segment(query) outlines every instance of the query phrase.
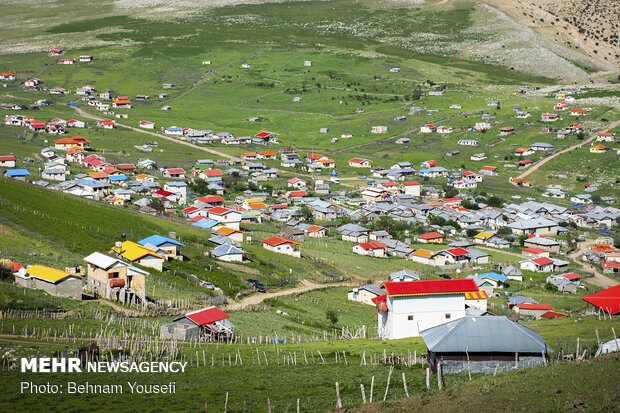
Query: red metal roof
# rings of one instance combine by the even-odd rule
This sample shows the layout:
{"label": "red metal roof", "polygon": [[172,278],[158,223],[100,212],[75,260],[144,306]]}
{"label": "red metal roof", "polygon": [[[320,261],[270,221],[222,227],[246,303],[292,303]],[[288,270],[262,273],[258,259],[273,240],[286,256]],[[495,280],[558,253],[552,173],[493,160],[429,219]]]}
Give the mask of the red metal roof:
{"label": "red metal roof", "polygon": [[377,249],[381,249],[386,248],[389,246],[381,242],[370,242],[368,243],[363,243],[357,244],[365,250]]}
{"label": "red metal roof", "polygon": [[276,246],[285,244],[296,245],[300,245],[300,243],[282,237],[276,236],[269,238],[262,241],[264,243],[271,246]]}
{"label": "red metal roof", "polygon": [[208,210],[207,212],[212,213],[218,215],[223,215],[227,213],[232,211],[231,209],[218,206],[217,206]]}
{"label": "red metal roof", "polygon": [[620,268],[620,263],[614,262],[606,262],[602,263],[602,268]]}
{"label": "red metal roof", "polygon": [[255,137],[262,138],[268,137],[272,135],[274,133],[270,132],[264,131],[255,135]]}
{"label": "red metal roof", "polygon": [[518,303],[517,305],[519,309],[536,310],[552,310],[552,305],[550,304],[540,304],[522,303]]}
{"label": "red metal roof", "polygon": [[580,279],[583,278],[579,275],[573,272],[571,273],[562,274],[561,276],[571,281]]}
{"label": "red metal roof", "polygon": [[540,258],[532,259],[531,261],[540,266],[548,265],[553,263],[554,261],[551,259],[546,257],[542,257]]}
{"label": "red metal roof", "polygon": [[206,196],[202,197],[198,197],[197,200],[206,203],[213,203],[224,202],[224,199],[220,196]]}
{"label": "red metal roof", "polygon": [[231,316],[216,307],[210,307],[204,309],[193,312],[186,315],[186,317],[198,325],[202,326],[217,321],[228,318]]}
{"label": "red metal roof", "polygon": [[367,161],[366,159],[358,158],[353,158],[348,161],[351,163],[362,163]]}
{"label": "red metal roof", "polygon": [[387,294],[383,294],[383,295],[378,296],[371,299],[372,302],[376,304],[383,301],[384,303],[387,299]]}
{"label": "red metal roof", "polygon": [[548,311],[540,315],[541,318],[558,318],[567,317],[568,315],[564,313],[553,311]]}
{"label": "red metal roof", "polygon": [[583,300],[611,314],[615,314],[620,313],[620,284],[615,286],[587,296],[582,298]]}
{"label": "red metal roof", "polygon": [[207,176],[222,176],[223,174],[221,170],[217,169],[213,169],[211,170],[207,170],[202,172]]}
{"label": "red metal roof", "polygon": [[16,160],[15,156],[11,155],[6,155],[8,156],[0,156],[0,161],[14,161]]}
{"label": "red metal roof", "polygon": [[529,247],[522,250],[522,252],[524,252],[537,255],[543,253],[544,253],[549,251],[544,249],[532,247]]}
{"label": "red metal roof", "polygon": [[307,196],[307,192],[305,191],[290,191],[289,194],[290,197],[302,197]]}
{"label": "red metal roof", "polygon": [[479,291],[474,279],[453,279],[451,280],[432,280],[416,281],[394,282],[384,282],[382,285],[386,290],[388,296],[424,295],[429,294],[445,294],[458,293],[475,292]]}
{"label": "red metal roof", "polygon": [[422,185],[418,182],[416,181],[413,181],[409,182],[404,182],[403,185],[406,186],[411,186]]}
{"label": "red metal roof", "polygon": [[462,248],[452,248],[445,251],[451,254],[451,255],[458,256],[470,254],[468,253],[470,252]]}
{"label": "red metal roof", "polygon": [[436,232],[428,232],[430,233],[423,234],[417,237],[419,239],[429,240],[433,239],[444,238],[444,235],[440,234]]}
{"label": "red metal roof", "polygon": [[171,174],[184,174],[185,172],[183,168],[170,168],[172,169],[167,169],[166,171]]}

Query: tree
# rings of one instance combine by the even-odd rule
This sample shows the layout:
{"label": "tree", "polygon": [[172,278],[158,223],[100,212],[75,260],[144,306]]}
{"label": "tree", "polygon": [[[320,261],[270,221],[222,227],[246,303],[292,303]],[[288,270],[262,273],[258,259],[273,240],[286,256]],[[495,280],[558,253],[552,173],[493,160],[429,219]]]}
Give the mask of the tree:
{"label": "tree", "polygon": [[446,221],[443,217],[432,215],[428,220],[430,225],[437,225],[442,226],[446,225]]}
{"label": "tree", "polygon": [[326,318],[335,326],[338,321],[338,316],[335,310],[327,310],[326,313]]}
{"label": "tree", "polygon": [[477,203],[466,200],[463,200],[461,203],[462,206],[467,209],[474,210],[478,210],[480,209],[477,204]]}
{"label": "tree", "polygon": [[488,198],[486,203],[490,206],[495,207],[500,207],[504,204],[504,200],[501,198],[496,196],[492,196]]}
{"label": "tree", "polygon": [[313,214],[311,209],[306,205],[302,205],[298,210],[301,215],[301,220],[306,221],[311,221],[313,218]]}
{"label": "tree", "polygon": [[165,208],[164,202],[161,199],[157,198],[152,198],[149,203],[148,206],[159,212],[162,212]]}
{"label": "tree", "polygon": [[502,237],[505,236],[509,235],[513,232],[512,231],[509,227],[502,227],[497,230],[497,235]]}
{"label": "tree", "polygon": [[477,236],[478,231],[473,229],[468,229],[466,232],[468,238],[473,238],[476,234]]}

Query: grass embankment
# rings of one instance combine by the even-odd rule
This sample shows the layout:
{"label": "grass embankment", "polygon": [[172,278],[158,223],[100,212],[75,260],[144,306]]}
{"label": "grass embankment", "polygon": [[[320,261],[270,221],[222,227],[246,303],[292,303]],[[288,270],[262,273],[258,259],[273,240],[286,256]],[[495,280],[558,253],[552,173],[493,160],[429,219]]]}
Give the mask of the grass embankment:
{"label": "grass embankment", "polygon": [[549,367],[539,367],[491,376],[480,377],[469,383],[465,383],[441,393],[426,394],[396,401],[368,405],[354,410],[358,412],[399,412],[422,411],[437,412],[488,411],[523,410],[537,412],[545,412],[579,410],[605,412],[616,411],[620,402],[620,353],[610,355],[580,363],[571,363],[553,364]]}

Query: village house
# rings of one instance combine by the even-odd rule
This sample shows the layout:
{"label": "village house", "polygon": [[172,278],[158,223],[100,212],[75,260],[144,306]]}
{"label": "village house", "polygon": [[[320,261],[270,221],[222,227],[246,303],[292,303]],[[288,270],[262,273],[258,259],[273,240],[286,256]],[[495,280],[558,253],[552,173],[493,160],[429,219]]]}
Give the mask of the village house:
{"label": "village house", "polygon": [[162,171],[162,176],[173,179],[179,179],[184,180],[186,172],[183,168],[170,168]]}
{"label": "village house", "polygon": [[590,113],[588,112],[590,111],[583,109],[572,109],[570,113],[571,113],[572,116],[584,116]]}
{"label": "village house", "polygon": [[229,227],[236,230],[240,230],[241,213],[237,211],[227,208],[221,206],[217,206],[207,210],[207,218],[214,220],[220,223],[225,226]]}
{"label": "village house", "polygon": [[15,80],[15,74],[10,72],[4,72],[0,73],[0,80]]}
{"label": "village house", "polygon": [[94,291],[96,295],[100,295],[108,299],[117,300],[124,303],[140,303],[145,304],[146,300],[146,278],[148,272],[135,267],[121,260],[99,252],[95,252],[84,258],[88,265],[87,276],[87,284],[88,288]]}
{"label": "village house", "polygon": [[616,138],[616,137],[614,133],[606,132],[599,132],[596,137],[596,141],[601,142],[614,142]]}
{"label": "village house", "polygon": [[352,252],[360,255],[364,255],[373,257],[378,258],[382,258],[386,256],[386,248],[388,247],[385,243],[381,242],[369,242],[357,244],[352,247]]}
{"label": "village house", "polygon": [[553,309],[552,305],[548,304],[521,303],[519,303],[513,307],[513,311],[518,314],[522,316],[531,317],[538,319],[543,314],[549,311],[552,311]]}
{"label": "village house", "polygon": [[479,291],[475,281],[468,279],[452,280],[407,281],[403,282],[385,282],[381,285],[387,292],[383,295],[379,296],[374,299],[378,312],[378,336],[383,339],[394,339],[420,336],[420,332],[426,329],[458,319],[466,316],[465,301],[465,293]]}
{"label": "village house", "polygon": [[272,237],[262,241],[262,245],[264,249],[282,254],[289,255],[299,258],[301,257],[301,252],[295,247],[302,244],[301,243],[291,240],[277,236]]}
{"label": "village house", "polygon": [[421,185],[419,182],[415,181],[412,181],[408,182],[403,182],[402,185],[402,191],[404,194],[411,195],[415,197],[420,197],[421,193]]}
{"label": "village house", "polygon": [[237,246],[229,244],[221,244],[209,252],[210,256],[222,261],[231,262],[244,262],[244,257],[245,251]]}
{"label": "village house", "polygon": [[550,122],[554,121],[559,120],[559,116],[557,114],[553,113],[543,113],[541,116],[541,121],[546,122]]}
{"label": "village house", "polygon": [[429,124],[427,124],[420,127],[420,132],[423,133],[433,133],[435,132],[437,127],[435,125]]}
{"label": "village house", "polygon": [[129,261],[147,267],[153,268],[160,271],[163,271],[163,263],[165,260],[165,256],[155,252],[149,248],[133,242],[131,241],[123,241],[122,243],[118,243],[111,249],[115,252]]}
{"label": "village house", "polygon": [[366,159],[360,158],[353,158],[348,161],[349,165],[349,166],[356,167],[370,167],[370,161]]}
{"label": "village house", "polygon": [[439,244],[444,242],[444,235],[436,232],[430,232],[418,236],[416,237],[416,241],[420,243],[439,243]]}
{"label": "village house", "polygon": [[375,304],[372,300],[377,297],[381,295],[385,294],[385,289],[380,288],[381,282],[375,283],[352,288],[352,289],[347,292],[347,299],[350,301],[354,301],[370,305],[375,306]]}
{"label": "village house", "polygon": [[21,268],[15,274],[15,283],[20,286],[32,289],[42,290],[53,296],[77,299],[82,299],[82,289],[84,281],[82,276],[37,264],[25,268]]}
{"label": "village house", "polygon": [[30,174],[27,169],[10,169],[5,171],[4,175],[5,177],[19,181],[26,181],[28,176],[30,175]]}
{"label": "village house", "polygon": [[85,149],[90,148],[91,141],[80,136],[75,136],[71,138],[65,138],[54,141],[54,148],[58,150],[68,150],[76,147],[81,149]]}
{"label": "village house", "polygon": [[180,247],[184,247],[185,245],[173,238],[157,235],[153,235],[137,242],[138,244],[162,255],[167,259],[176,259],[183,260],[183,255],[179,248]]}
{"label": "village house", "polygon": [[16,165],[16,157],[13,155],[2,155],[4,156],[0,156],[0,167],[5,168],[14,168]]}
{"label": "village house", "polygon": [[114,129],[116,125],[114,121],[110,120],[98,120],[97,123],[97,127],[103,128],[106,129]]}

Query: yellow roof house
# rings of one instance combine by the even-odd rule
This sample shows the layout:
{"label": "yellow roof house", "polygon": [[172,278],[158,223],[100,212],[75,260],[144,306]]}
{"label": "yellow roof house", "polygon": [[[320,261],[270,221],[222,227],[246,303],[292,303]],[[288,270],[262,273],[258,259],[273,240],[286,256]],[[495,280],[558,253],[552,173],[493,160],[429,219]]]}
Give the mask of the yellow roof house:
{"label": "yellow roof house", "polygon": [[154,251],[146,247],[131,241],[124,241],[120,248],[116,246],[111,249],[122,257],[132,262],[161,271],[163,271],[163,262],[166,260],[165,255],[161,255],[156,252],[164,250],[158,249]]}
{"label": "yellow roof house", "polygon": [[31,277],[37,278],[47,282],[53,283],[55,284],[69,277],[83,278],[75,274],[72,274],[56,269],[40,265],[36,264],[38,265],[33,265],[27,268],[26,271]]}

